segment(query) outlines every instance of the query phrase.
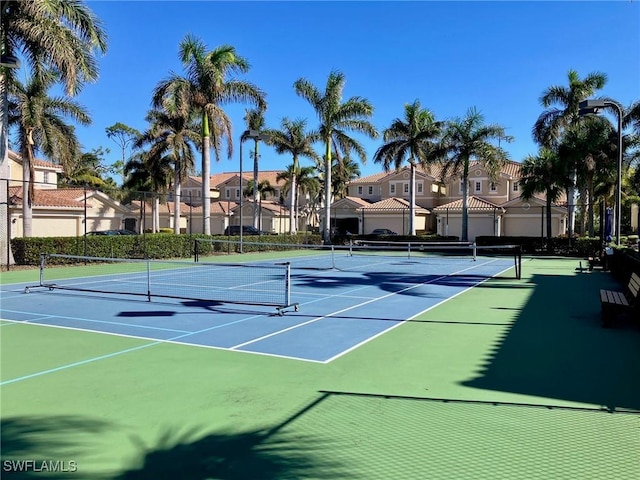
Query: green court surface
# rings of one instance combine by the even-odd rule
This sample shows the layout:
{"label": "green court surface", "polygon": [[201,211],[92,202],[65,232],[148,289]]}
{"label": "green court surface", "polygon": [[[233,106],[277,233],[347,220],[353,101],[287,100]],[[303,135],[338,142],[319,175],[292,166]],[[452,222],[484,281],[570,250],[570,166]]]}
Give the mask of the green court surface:
{"label": "green court surface", "polygon": [[[535,258],[523,261],[522,279],[496,278],[483,283],[431,309],[326,364],[11,322],[0,324],[1,359],[2,478],[165,479],[409,479],[477,480],[522,479],[638,480],[640,474],[640,329],[626,322],[613,329],[600,328],[598,289],[616,285],[607,271],[580,272],[578,259]],[[36,280],[37,271],[3,273],[2,284]],[[32,460],[34,465],[59,467],[57,472],[16,471],[18,460]]]}

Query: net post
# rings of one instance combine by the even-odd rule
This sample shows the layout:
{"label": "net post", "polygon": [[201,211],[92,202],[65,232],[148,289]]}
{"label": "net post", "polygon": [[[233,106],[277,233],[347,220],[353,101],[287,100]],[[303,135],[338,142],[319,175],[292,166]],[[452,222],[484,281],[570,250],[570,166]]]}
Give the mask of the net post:
{"label": "net post", "polygon": [[476,261],[477,259],[477,245],[475,241],[472,244],[472,251],[473,261]]}
{"label": "net post", "polygon": [[407,258],[411,258],[411,242],[408,242],[407,257]]}
{"label": "net post", "polygon": [[151,261],[148,257],[146,260],[147,274],[147,298],[150,303],[151,299]]}
{"label": "net post", "polygon": [[515,249],[516,265],[516,277],[519,281],[521,278],[521,270],[522,266],[521,257],[522,257],[521,252],[521,247],[520,245],[516,245]]}
{"label": "net post", "polygon": [[39,285],[40,287],[44,286],[44,273],[46,261],[46,256],[45,252],[40,254],[40,258]]}
{"label": "net post", "polygon": [[331,257],[332,269],[336,269],[335,258],[335,248],[333,244],[331,246]]}
{"label": "net post", "polygon": [[198,262],[199,261],[198,252],[198,238],[195,238],[194,241],[194,262]]}
{"label": "net post", "polygon": [[286,268],[285,291],[285,302],[284,302],[287,307],[291,305],[291,277],[290,279],[291,266],[290,262],[285,262]]}

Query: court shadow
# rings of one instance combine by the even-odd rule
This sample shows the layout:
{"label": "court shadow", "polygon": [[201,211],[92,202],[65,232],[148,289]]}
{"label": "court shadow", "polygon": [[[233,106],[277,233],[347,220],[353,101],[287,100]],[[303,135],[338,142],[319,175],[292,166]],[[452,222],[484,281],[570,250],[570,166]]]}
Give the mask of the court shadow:
{"label": "court shadow", "polygon": [[425,298],[440,297],[441,293],[435,295],[430,292],[420,291],[415,287],[432,285],[465,288],[476,286],[489,277],[474,275],[454,275],[448,276],[444,275],[424,274],[380,273],[368,273],[356,276],[345,275],[341,272],[327,273],[321,277],[310,275],[297,275],[295,281],[298,286],[319,289],[351,288],[359,286],[369,286],[374,285],[386,292],[415,297]]}
{"label": "court shadow", "polygon": [[202,434],[197,428],[181,432],[167,428],[153,447],[148,447],[139,439],[133,439],[140,451],[132,461],[133,466],[117,476],[113,480],[157,480],[170,479],[199,480],[211,478],[226,480],[258,479],[263,480],[280,480],[306,478],[322,479],[351,478],[345,467],[333,459],[329,453],[336,443],[325,437],[300,433],[292,434],[287,428],[313,410],[328,398],[328,394],[321,392],[321,394],[271,428],[238,433],[232,432],[219,432]]}
{"label": "court shadow", "polygon": [[149,447],[136,440],[139,446],[139,452],[131,462],[132,466],[114,477],[114,480],[159,480],[168,479],[198,480],[212,478],[227,480],[255,479],[344,478],[343,476],[336,477],[338,467],[328,459],[320,460],[316,454],[324,449],[319,440],[309,437],[288,438],[284,434],[273,435],[269,430],[259,430],[242,433],[227,433],[221,432],[202,434],[192,430],[181,433],[168,429],[160,437],[155,445]]}
{"label": "court shadow", "polygon": [[515,313],[514,320],[488,352],[484,364],[480,366],[477,377],[462,384],[470,387],[530,395],[598,405],[613,411],[623,409],[640,410],[640,328],[624,324],[614,329],[602,329],[600,319],[599,288],[610,288],[612,279],[607,275],[534,275],[531,280],[533,287],[524,308]]}
{"label": "court shadow", "polygon": [[[79,477],[88,478],[78,473],[82,466],[76,463],[78,458],[98,451],[97,437],[111,427],[109,423],[91,418],[71,416],[31,416],[3,418],[0,422],[0,438],[2,463],[2,478],[25,480],[40,478],[57,480]],[[89,478],[102,479],[107,477],[97,476]]]}
{"label": "court shadow", "polygon": [[124,311],[117,314],[118,317],[132,318],[143,317],[171,317],[176,315],[176,312],[172,311],[162,311],[156,310],[150,311]]}

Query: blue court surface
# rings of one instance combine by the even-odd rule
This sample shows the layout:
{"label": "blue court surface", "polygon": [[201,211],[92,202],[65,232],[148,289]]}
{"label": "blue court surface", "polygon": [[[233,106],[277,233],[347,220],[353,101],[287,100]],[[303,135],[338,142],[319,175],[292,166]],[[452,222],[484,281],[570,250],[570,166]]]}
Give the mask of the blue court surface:
{"label": "blue court surface", "polygon": [[[26,294],[24,284],[3,286],[0,317],[4,320],[88,331],[203,347],[282,357],[312,362],[327,363],[411,319],[421,313],[495,276],[513,277],[514,259],[506,257],[455,258],[438,260],[401,258],[387,260],[385,265],[378,259],[372,259],[364,266],[347,270],[329,269],[292,269],[290,280],[291,304],[298,304],[298,310],[290,309],[280,316],[272,306],[247,305],[212,301],[138,297],[118,294],[105,294],[33,287]],[[103,277],[90,277],[83,275],[66,281],[83,285],[106,281]],[[189,273],[181,273],[165,283],[189,283]],[[209,275],[224,277],[233,276],[222,267],[218,273],[214,269]],[[119,282],[126,291],[127,277],[109,282]]]}

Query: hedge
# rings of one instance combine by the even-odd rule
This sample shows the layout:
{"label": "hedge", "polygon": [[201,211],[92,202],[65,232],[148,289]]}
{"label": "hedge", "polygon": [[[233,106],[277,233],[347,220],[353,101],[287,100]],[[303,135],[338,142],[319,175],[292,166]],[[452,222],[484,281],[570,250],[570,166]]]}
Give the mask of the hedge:
{"label": "hedge", "polygon": [[[41,237],[15,238],[10,241],[16,265],[39,265],[41,253],[111,258],[138,258],[161,259],[192,258],[194,253],[195,238],[239,241],[239,237],[196,235],[157,233],[155,234],[102,236],[70,237]],[[322,243],[319,235],[298,234],[293,236],[289,235],[272,235],[257,237],[244,236],[243,240],[247,242],[274,243]],[[203,243],[201,254],[206,254],[211,251],[210,245]],[[252,247],[248,244],[244,251],[251,251]]]}

